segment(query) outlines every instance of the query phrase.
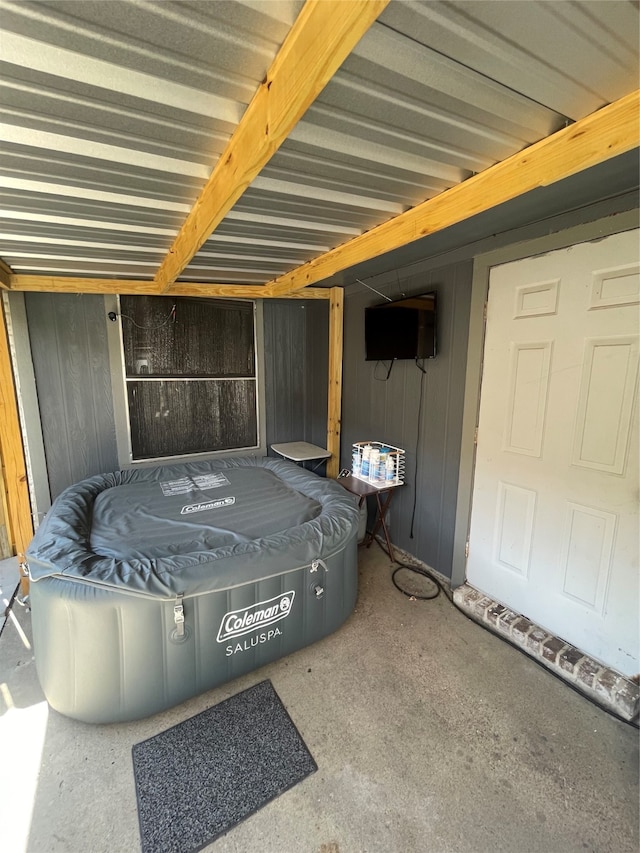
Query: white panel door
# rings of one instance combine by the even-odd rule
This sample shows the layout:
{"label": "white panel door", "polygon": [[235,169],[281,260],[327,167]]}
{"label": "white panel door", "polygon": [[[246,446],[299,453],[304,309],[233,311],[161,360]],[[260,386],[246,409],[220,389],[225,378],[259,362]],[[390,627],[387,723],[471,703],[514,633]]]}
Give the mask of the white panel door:
{"label": "white panel door", "polygon": [[467,582],[603,662],[629,676],[639,671],[639,627],[638,382],[640,311],[639,232],[633,231],[496,267],[491,270],[467,573]]}

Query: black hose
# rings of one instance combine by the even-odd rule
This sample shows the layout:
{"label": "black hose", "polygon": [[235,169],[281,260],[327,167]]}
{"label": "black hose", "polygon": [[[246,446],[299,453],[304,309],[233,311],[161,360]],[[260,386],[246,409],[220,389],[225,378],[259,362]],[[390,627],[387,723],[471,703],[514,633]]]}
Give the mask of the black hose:
{"label": "black hose", "polygon": [[[413,565],[402,563],[395,559],[394,562],[399,563],[392,573],[391,578],[394,585],[399,591],[408,597],[418,600],[433,600],[439,596],[441,592],[446,593],[440,581],[427,570]],[[396,575],[404,569],[425,577],[434,584],[435,590],[431,595],[421,595],[409,591],[403,588],[396,579]]]}

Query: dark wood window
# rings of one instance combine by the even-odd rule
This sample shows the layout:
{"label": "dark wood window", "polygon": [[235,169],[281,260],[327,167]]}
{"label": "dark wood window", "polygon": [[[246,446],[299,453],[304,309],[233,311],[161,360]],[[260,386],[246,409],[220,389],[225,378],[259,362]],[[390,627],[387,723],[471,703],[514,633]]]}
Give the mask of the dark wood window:
{"label": "dark wood window", "polygon": [[163,297],[120,296],[120,303],[132,460],[139,460],[256,447],[258,439],[254,303],[249,301]]}

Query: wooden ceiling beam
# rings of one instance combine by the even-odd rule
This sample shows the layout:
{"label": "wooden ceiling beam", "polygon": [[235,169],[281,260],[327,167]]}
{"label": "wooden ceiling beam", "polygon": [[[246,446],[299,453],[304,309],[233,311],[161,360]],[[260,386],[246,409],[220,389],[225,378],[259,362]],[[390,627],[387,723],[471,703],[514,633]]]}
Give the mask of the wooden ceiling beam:
{"label": "wooden ceiling beam", "polygon": [[[89,294],[158,295],[154,280],[107,279],[43,275],[11,274],[8,278],[8,287],[11,291]],[[263,285],[209,284],[197,282],[177,282],[172,286],[171,291],[162,295],[171,296],[185,296],[211,298],[270,298]],[[310,288],[283,298],[331,299],[331,290],[327,288]]]}
{"label": "wooden ceiling beam", "polygon": [[538,188],[547,186],[640,146],[640,93],[636,91],[538,142],[459,184],[266,284],[267,291],[273,296],[289,294],[330,277],[353,266],[439,231]]}
{"label": "wooden ceiling beam", "polygon": [[11,277],[13,273],[11,269],[5,262],[0,259],[0,289],[10,289],[11,285]]}
{"label": "wooden ceiling beam", "polygon": [[171,286],[227,213],[282,144],[290,132],[337,70],[356,44],[388,4],[389,0],[307,0],[229,142],[163,261],[155,277],[156,291],[162,293]]}
{"label": "wooden ceiling beam", "polygon": [[128,294],[153,295],[157,294],[153,281],[133,280],[49,275],[43,274],[18,274],[14,273],[11,277],[11,291],[88,294]]}

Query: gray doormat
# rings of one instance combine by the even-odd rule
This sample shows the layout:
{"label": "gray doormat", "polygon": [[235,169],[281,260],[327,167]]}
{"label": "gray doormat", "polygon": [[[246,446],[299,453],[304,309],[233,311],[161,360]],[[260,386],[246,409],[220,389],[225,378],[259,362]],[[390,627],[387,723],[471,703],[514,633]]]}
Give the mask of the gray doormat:
{"label": "gray doormat", "polygon": [[317,766],[269,680],[266,680],[161,733],[133,746],[132,750],[142,848],[143,853],[188,853],[199,850],[315,771]]}

